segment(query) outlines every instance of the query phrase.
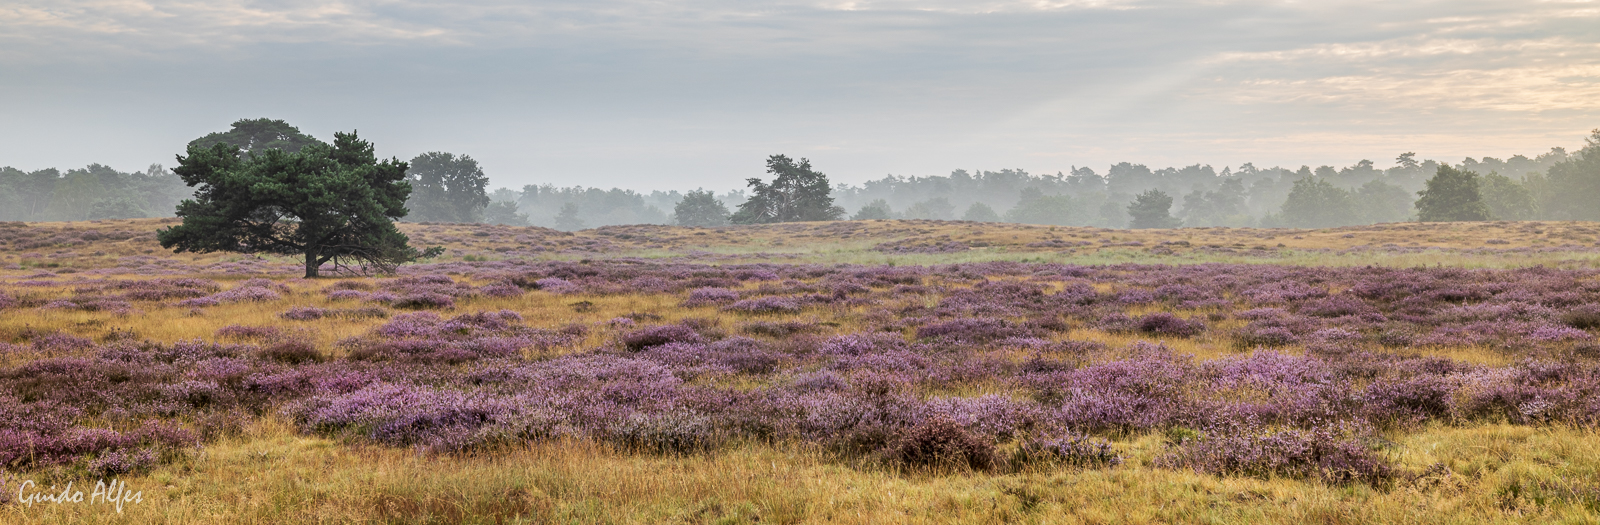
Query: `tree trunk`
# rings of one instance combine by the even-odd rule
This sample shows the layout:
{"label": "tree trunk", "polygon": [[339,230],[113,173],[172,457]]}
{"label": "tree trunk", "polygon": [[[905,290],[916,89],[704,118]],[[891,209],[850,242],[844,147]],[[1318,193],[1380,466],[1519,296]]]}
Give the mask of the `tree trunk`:
{"label": "tree trunk", "polygon": [[305,278],[314,278],[318,277],[318,272],[320,265],[313,250],[308,250],[306,253],[305,266]]}

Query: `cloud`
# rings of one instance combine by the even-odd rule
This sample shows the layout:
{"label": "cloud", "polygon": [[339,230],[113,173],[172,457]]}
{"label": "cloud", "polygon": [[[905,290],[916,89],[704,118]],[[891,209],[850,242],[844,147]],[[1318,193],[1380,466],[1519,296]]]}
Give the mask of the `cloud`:
{"label": "cloud", "polygon": [[[726,0],[388,1],[15,0],[0,6],[0,95],[19,102],[0,109],[15,131],[0,131],[0,140],[26,145],[0,164],[61,165],[106,162],[136,165],[169,156],[172,147],[240,116],[269,115],[290,119],[321,133],[360,126],[403,154],[449,147],[501,168],[505,184],[583,180],[617,184],[721,187],[742,177],[749,158],[782,151],[812,156],[846,178],[1007,166],[1046,171],[1127,160],[1151,163],[1337,163],[1389,153],[1360,150],[1411,137],[1450,157],[1499,144],[1504,148],[1574,142],[1600,118],[1600,7],[1594,2],[1457,0],[1432,2],[1216,0],[1009,1],[805,0],[758,2]],[[63,145],[65,137],[93,141],[94,149]]]}

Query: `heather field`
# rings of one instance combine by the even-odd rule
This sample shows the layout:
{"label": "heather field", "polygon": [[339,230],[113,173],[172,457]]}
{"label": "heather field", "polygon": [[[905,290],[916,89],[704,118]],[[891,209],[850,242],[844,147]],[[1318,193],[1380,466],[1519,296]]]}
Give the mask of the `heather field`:
{"label": "heather field", "polygon": [[[445,246],[446,254],[393,275],[302,279],[298,261],[231,254],[175,255],[154,244],[153,231],[174,221],[133,220],[74,223],[0,223],[0,523],[995,523],[1593,523],[1600,519],[1600,246],[1595,223],[1515,222],[1396,224],[1316,230],[1202,228],[1140,231],[936,221],[857,221],[720,228],[612,227],[581,231],[447,224],[403,224],[415,246]],[[32,492],[116,478],[143,496],[124,506],[19,502]]]}

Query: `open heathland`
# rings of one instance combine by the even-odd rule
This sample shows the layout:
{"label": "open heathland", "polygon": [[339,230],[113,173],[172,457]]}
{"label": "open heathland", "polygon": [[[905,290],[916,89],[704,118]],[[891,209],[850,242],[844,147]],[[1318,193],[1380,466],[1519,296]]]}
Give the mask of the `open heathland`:
{"label": "open heathland", "polygon": [[[1226,229],[1118,230],[939,221],[853,221],[722,228],[612,227],[576,232],[458,224],[404,224],[414,246],[446,246],[442,258],[401,267],[398,275],[302,279],[295,260],[233,255],[174,255],[153,246],[158,219],[88,223],[0,223],[0,452],[3,462],[0,520],[11,522],[553,522],[1496,523],[1591,523],[1600,518],[1600,283],[1593,223],[1386,224],[1321,230]],[[143,500],[122,508],[18,501],[22,482],[44,488],[115,478],[142,492]]]}

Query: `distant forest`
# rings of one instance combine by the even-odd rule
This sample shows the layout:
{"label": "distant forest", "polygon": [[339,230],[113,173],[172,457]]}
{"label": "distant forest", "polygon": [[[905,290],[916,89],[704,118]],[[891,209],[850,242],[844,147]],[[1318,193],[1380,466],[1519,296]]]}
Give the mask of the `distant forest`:
{"label": "distant forest", "polygon": [[[1078,166],[1065,173],[1031,174],[1023,170],[976,171],[956,170],[946,176],[889,176],[857,185],[833,184],[831,197],[849,219],[897,218],[1007,222],[1129,228],[1129,205],[1141,194],[1156,189],[1171,199],[1170,214],[1184,226],[1322,227],[1417,220],[1417,195],[1442,164],[1404,152],[1383,169],[1367,159],[1345,167],[1259,167],[1249,163],[1218,170],[1209,165],[1158,168],[1123,162],[1101,171]],[[76,170],[0,168],[0,221],[55,221],[170,216],[175,204],[192,193],[173,173],[155,164],[141,172],[123,172],[97,164]],[[1535,157],[1471,158],[1444,166],[1475,174],[1479,191],[1492,219],[1600,219],[1600,158],[1600,135],[1598,131],[1583,150],[1572,155],[1559,146]],[[544,184],[487,191],[487,208],[470,216],[471,221],[534,225],[569,230],[624,224],[693,224],[682,219],[686,193],[675,191],[637,191]],[[691,204],[703,201],[721,209],[737,208],[751,197],[745,190],[722,193],[688,192]],[[439,214],[413,213],[409,220],[438,220]],[[478,186],[487,180],[473,163]],[[428,203],[407,203],[415,211]]]}

